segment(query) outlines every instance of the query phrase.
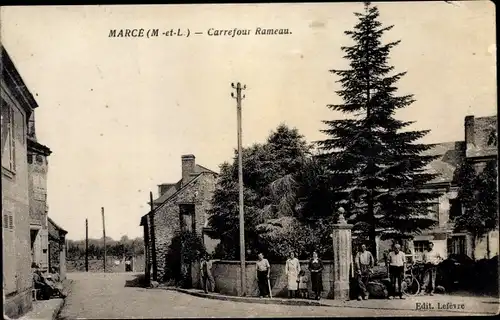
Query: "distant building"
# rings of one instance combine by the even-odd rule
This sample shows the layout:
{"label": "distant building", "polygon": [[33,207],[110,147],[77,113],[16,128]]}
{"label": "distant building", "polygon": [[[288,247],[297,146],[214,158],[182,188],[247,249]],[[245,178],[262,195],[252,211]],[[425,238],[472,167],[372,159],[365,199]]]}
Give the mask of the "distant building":
{"label": "distant building", "polygon": [[[488,161],[497,161],[497,116],[482,117],[466,116],[465,121],[465,141],[459,141],[436,144],[433,148],[423,154],[428,155],[435,155],[440,157],[430,163],[427,169],[429,173],[439,174],[436,178],[425,186],[425,189],[438,190],[442,194],[435,202],[430,204],[432,208],[431,214],[436,222],[436,226],[415,236],[409,244],[409,248],[414,257],[420,260],[429,240],[434,243],[434,247],[444,258],[451,254],[473,256],[477,259],[490,258],[498,255],[498,230],[492,231],[476,242],[475,251],[473,252],[473,239],[468,232],[456,232],[454,228],[453,219],[461,214],[461,206],[457,198],[459,185],[458,175],[461,165],[467,161],[473,164],[478,174],[482,171]],[[378,240],[378,253],[380,258],[383,251],[389,249],[392,244],[392,240],[383,241]]]}
{"label": "distant building", "polygon": [[20,316],[32,308],[31,294],[32,282],[31,268],[32,258],[30,247],[30,182],[28,161],[28,121],[33,111],[37,107],[37,103],[27,88],[4,47],[2,45],[1,50],[2,71],[1,84],[1,137],[2,159],[2,202],[3,268],[4,314],[10,317]]}
{"label": "distant building", "polygon": [[36,263],[43,271],[48,271],[49,264],[48,245],[48,224],[47,185],[48,163],[48,156],[52,153],[50,149],[37,141],[35,126],[35,112],[33,112],[30,117],[28,128],[27,140],[28,152],[29,186],[30,210],[30,239],[32,262]]}
{"label": "distant building", "polygon": [[58,270],[61,280],[64,280],[66,277],[66,238],[67,231],[58,226],[49,216],[48,221],[48,253],[49,259],[48,264],[49,270],[52,268],[56,268]]}
{"label": "distant building", "polygon": [[146,261],[146,276],[160,282],[165,280],[165,274],[168,262],[166,256],[173,237],[183,231],[189,231],[196,232],[203,240],[207,251],[213,251],[217,243],[205,234],[208,223],[208,212],[218,173],[196,164],[194,155],[183,155],[182,160],[182,178],[176,183],[159,185],[159,197],[153,201],[153,210],[141,218],[141,225],[144,229],[144,233]]}

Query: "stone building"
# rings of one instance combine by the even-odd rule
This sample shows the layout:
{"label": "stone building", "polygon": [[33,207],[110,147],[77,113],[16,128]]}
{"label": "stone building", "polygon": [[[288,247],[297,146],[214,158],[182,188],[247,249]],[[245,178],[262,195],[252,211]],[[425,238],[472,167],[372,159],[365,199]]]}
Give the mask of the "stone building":
{"label": "stone building", "polygon": [[1,84],[1,137],[2,159],[2,196],[3,272],[4,314],[10,317],[16,317],[25,313],[32,308],[31,293],[32,284],[31,267],[32,257],[30,247],[30,184],[28,158],[28,124],[30,117],[37,105],[35,100],[27,88],[7,52],[2,45],[1,50],[2,71]]}
{"label": "stone building", "polygon": [[42,271],[48,271],[49,264],[48,245],[48,224],[47,185],[48,163],[48,157],[51,153],[51,150],[37,141],[35,119],[35,112],[32,112],[28,125],[27,140],[29,179],[30,218],[30,238],[32,261],[38,265]]}
{"label": "stone building", "polygon": [[48,219],[48,254],[49,258],[48,263],[49,270],[54,267],[59,273],[61,280],[64,280],[66,277],[66,238],[67,231],[59,226],[49,217]]}
{"label": "stone building", "polygon": [[182,231],[190,231],[195,232],[202,238],[207,251],[213,251],[217,243],[216,240],[212,240],[205,232],[208,225],[208,218],[207,214],[216,182],[217,173],[202,166],[196,164],[194,155],[183,155],[181,164],[182,172],[182,178],[176,183],[159,185],[159,194],[157,199],[153,200],[153,210],[142,217],[140,225],[144,227],[144,234],[146,261],[146,278],[161,282],[165,280],[165,274],[168,262],[166,256],[173,238]]}
{"label": "stone building", "polygon": [[[467,232],[458,232],[454,231],[453,219],[461,213],[461,206],[457,198],[459,185],[458,176],[460,166],[466,161],[473,164],[478,174],[482,171],[488,161],[497,161],[497,116],[483,117],[466,116],[465,121],[465,141],[459,141],[436,144],[432,149],[425,152],[426,155],[434,155],[439,156],[436,160],[432,161],[427,168],[428,172],[438,174],[436,178],[426,185],[425,189],[440,191],[441,196],[431,205],[433,209],[431,213],[436,221],[436,227],[414,236],[413,241],[409,242],[409,249],[416,259],[420,259],[429,241],[434,242],[434,247],[444,258],[451,254],[466,255],[477,259],[490,258],[498,254],[498,230],[491,231],[481,239],[477,239],[474,249],[472,236]],[[389,249],[392,244],[392,240],[383,241],[379,240],[377,251],[380,259],[383,251]]]}

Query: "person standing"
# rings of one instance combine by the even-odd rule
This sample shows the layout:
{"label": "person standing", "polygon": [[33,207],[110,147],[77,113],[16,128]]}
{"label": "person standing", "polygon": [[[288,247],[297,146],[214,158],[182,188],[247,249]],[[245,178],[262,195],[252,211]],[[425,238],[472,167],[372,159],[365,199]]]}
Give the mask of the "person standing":
{"label": "person standing", "polygon": [[304,270],[300,270],[299,274],[298,285],[298,291],[300,298],[308,299],[309,298],[308,283],[308,278],[306,275]]}
{"label": "person standing", "polygon": [[442,260],[442,258],[436,250],[434,250],[434,244],[431,242],[429,242],[428,249],[424,254],[423,258],[424,258],[425,269],[424,274],[425,275],[423,287],[421,292],[426,293],[432,296],[435,290],[435,284],[437,272],[437,266]]}
{"label": "person standing", "polygon": [[256,273],[258,284],[260,297],[269,297],[269,290],[268,283],[270,272],[270,265],[267,259],[265,259],[263,253],[259,253],[258,256],[258,260],[256,263],[256,269],[257,275]]}
{"label": "person standing", "polygon": [[320,300],[322,289],[323,291],[322,282],[322,276],[323,264],[316,251],[314,251],[311,259],[309,262],[309,269],[311,273],[311,277],[312,291],[314,292],[316,300]]}
{"label": "person standing", "polygon": [[370,251],[366,251],[366,244],[361,244],[361,250],[357,253],[355,261],[358,292],[358,296],[357,300],[365,299],[364,300],[368,299],[369,295],[366,286],[373,269],[374,265],[374,259]]}
{"label": "person standing", "polygon": [[285,267],[285,273],[287,276],[288,286],[288,294],[289,298],[294,298],[298,289],[298,277],[300,270],[300,265],[299,260],[295,257],[294,252],[291,252],[288,259],[287,259]]}
{"label": "person standing", "polygon": [[[400,299],[404,299],[402,291],[402,284],[404,276],[405,264],[405,256],[404,252],[400,251],[400,247],[399,243],[394,245],[394,250],[389,253],[389,272],[391,284],[392,287],[390,292],[388,298],[391,299],[397,295],[399,295]],[[396,286],[396,282],[397,284],[398,291],[397,293]]]}
{"label": "person standing", "polygon": [[212,292],[213,290],[213,286],[214,282],[213,277],[211,272],[212,266],[212,262],[207,254],[203,256],[200,264],[201,271],[200,276],[201,274],[202,287],[205,293]]}

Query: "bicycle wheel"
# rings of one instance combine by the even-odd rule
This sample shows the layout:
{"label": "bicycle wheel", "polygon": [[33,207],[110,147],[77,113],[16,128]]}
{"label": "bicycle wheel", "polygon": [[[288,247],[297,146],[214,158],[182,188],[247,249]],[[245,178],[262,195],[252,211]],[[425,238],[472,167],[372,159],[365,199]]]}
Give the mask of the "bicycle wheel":
{"label": "bicycle wheel", "polygon": [[413,276],[410,275],[405,277],[403,282],[402,285],[403,293],[410,296],[414,296],[418,294],[420,290],[420,285],[417,279]]}

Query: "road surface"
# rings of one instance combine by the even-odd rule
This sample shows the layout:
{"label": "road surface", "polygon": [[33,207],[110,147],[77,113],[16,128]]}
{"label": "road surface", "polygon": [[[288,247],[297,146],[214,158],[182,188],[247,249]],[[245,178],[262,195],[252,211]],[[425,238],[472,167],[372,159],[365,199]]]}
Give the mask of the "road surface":
{"label": "road surface", "polygon": [[[176,318],[199,317],[288,317],[331,316],[404,316],[413,315],[418,316],[427,315],[458,315],[454,312],[442,312],[387,309],[366,308],[367,304],[363,305],[364,301],[360,302],[358,307],[352,305],[346,307],[295,306],[222,301],[197,297],[182,293],[157,289],[149,289],[133,286],[133,280],[138,274],[124,273],[69,273],[68,278],[73,280],[73,286],[63,308],[60,313],[60,319],[74,319],[83,318],[90,319],[121,318]],[[376,303],[387,308],[389,301],[385,300],[369,301],[372,305]],[[498,309],[498,305],[489,304],[490,310]],[[397,304],[397,300],[392,300],[389,304]]]}

